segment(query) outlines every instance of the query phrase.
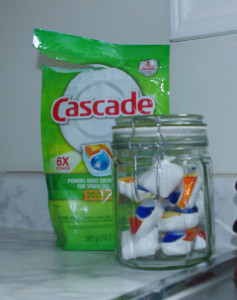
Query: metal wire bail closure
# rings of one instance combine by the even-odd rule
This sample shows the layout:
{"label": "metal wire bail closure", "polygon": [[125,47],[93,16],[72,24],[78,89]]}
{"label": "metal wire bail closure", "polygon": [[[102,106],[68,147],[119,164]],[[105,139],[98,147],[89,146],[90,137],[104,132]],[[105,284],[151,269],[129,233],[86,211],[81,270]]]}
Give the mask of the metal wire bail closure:
{"label": "metal wire bail closure", "polygon": [[[128,143],[132,160],[133,162],[132,175],[134,178],[134,185],[136,201],[144,201],[145,199],[139,195],[138,190],[138,161],[139,153],[143,150],[154,149],[154,153],[153,157],[154,163],[156,167],[156,195],[148,199],[154,200],[159,198],[160,175],[161,171],[161,160],[163,159],[166,147],[166,140],[161,131],[161,119],[157,116],[143,116],[141,117],[136,117],[131,120],[131,124],[132,130]],[[148,145],[144,145],[141,143],[133,143],[133,139],[135,138],[136,134],[136,123],[142,120],[149,120],[153,121],[156,125],[159,136],[162,140],[162,142],[160,145],[158,142]]]}

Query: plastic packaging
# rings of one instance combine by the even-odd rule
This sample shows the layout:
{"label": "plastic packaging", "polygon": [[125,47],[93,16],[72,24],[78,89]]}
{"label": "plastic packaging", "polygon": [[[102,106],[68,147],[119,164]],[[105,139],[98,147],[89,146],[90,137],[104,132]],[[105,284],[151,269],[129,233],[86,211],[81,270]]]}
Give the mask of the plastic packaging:
{"label": "plastic packaging", "polygon": [[[111,166],[113,157],[111,146],[112,136],[112,128],[115,118],[122,116],[164,114],[169,112],[169,45],[117,45],[91,39],[38,29],[34,29],[33,44],[40,52],[55,60],[63,61],[79,66],[73,69],[43,66],[42,71],[42,95],[41,118],[42,141],[43,159],[49,196],[49,209],[53,225],[57,234],[57,245],[66,250],[110,250],[115,248],[115,220]],[[121,194],[127,181],[121,180]],[[132,189],[125,192],[132,194]],[[142,193],[148,193],[142,188]]]}

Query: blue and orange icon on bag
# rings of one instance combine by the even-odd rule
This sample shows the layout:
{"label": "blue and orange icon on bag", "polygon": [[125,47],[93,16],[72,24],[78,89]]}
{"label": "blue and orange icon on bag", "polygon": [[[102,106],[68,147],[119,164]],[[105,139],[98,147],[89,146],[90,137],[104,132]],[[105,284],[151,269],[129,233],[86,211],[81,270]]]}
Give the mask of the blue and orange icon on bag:
{"label": "blue and orange icon on bag", "polygon": [[112,152],[112,151],[109,144],[96,144],[94,145],[87,145],[82,147],[83,149],[83,158],[87,168],[90,174],[94,176],[110,176],[112,173],[111,162],[113,157]]}

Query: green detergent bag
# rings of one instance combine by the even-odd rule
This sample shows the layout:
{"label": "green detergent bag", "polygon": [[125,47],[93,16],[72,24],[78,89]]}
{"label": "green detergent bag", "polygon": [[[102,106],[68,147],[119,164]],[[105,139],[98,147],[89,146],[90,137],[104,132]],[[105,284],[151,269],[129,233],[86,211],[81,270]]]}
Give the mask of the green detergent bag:
{"label": "green detergent bag", "polygon": [[[50,58],[55,60],[55,67],[42,66],[42,82],[41,125],[43,160],[49,198],[49,210],[53,226],[57,235],[57,245],[66,250],[113,250],[115,246],[115,216],[113,192],[112,162],[113,156],[110,144],[112,139],[112,128],[118,116],[155,115],[169,113],[169,45],[127,45],[113,44],[91,39],[38,29],[34,29],[33,44],[37,49]],[[63,61],[78,65],[78,68],[59,68],[56,61]]]}

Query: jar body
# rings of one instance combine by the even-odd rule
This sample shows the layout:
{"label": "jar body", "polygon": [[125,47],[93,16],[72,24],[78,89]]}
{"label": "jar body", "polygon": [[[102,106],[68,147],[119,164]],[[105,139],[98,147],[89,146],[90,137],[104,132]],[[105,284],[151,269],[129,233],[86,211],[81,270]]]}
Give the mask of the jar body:
{"label": "jar body", "polygon": [[213,212],[213,193],[211,160],[205,146],[189,145],[180,147],[167,145],[161,156],[161,150],[143,149],[134,154],[129,148],[114,148],[114,163],[113,167],[115,186],[117,242],[116,254],[120,262],[130,267],[149,269],[171,269],[181,267],[185,267],[199,263],[207,259],[212,253],[214,245]]}

